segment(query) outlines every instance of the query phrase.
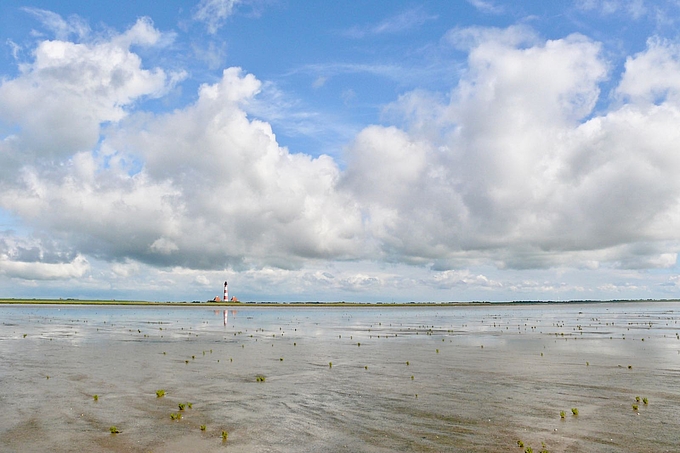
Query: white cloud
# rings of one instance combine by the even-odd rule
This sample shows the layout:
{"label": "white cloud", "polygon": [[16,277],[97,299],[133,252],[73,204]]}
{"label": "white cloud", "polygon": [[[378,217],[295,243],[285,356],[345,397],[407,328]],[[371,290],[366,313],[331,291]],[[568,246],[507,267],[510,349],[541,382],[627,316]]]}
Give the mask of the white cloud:
{"label": "white cloud", "polygon": [[[559,216],[559,205],[553,198],[561,187],[555,186],[565,134],[579,126],[578,121],[590,113],[599,95],[598,82],[606,75],[606,66],[599,58],[599,46],[579,35],[527,47],[516,47],[516,43],[525,41],[525,33],[512,30],[504,32],[475,30],[470,53],[468,74],[452,93],[450,105],[443,107],[434,105],[422,122],[417,115],[426,108],[413,110],[414,97],[409,98],[409,117],[417,123],[440,124],[443,132],[420,137],[393,128],[371,127],[363,131],[349,151],[345,183],[368,212],[368,225],[373,236],[392,259],[420,262],[454,257],[468,250],[477,250],[480,256],[488,256],[485,250],[500,248],[505,251],[497,255],[499,263],[507,260],[506,252],[529,243],[540,249],[549,249]],[[431,111],[439,112],[443,116],[432,120]],[[426,97],[423,102],[432,105],[432,98]],[[424,129],[417,127],[410,133],[419,133]],[[507,39],[508,33],[522,38]],[[440,142],[429,142],[434,135]]]}
{"label": "white cloud", "polygon": [[614,283],[608,283],[600,286],[596,289],[608,293],[627,293],[631,291],[635,291],[641,289],[645,289],[647,288],[642,288],[637,285],[626,282],[618,284]]}
{"label": "white cloud", "polygon": [[216,70],[224,67],[224,62],[226,58],[226,46],[224,43],[218,44],[211,40],[207,45],[195,43],[192,46],[193,52],[197,59],[204,61],[211,70]]}
{"label": "white cloud", "polygon": [[126,109],[141,97],[157,97],[163,95],[175,80],[161,69],[143,69],[140,57],[129,50],[131,43],[152,44],[158,39],[159,33],[153,29],[148,19],[140,19],[131,29],[107,42],[77,43],[59,40],[43,40],[35,49],[33,62],[22,66],[20,76],[12,80],[3,81],[0,86],[0,120],[15,127],[19,131],[5,139],[3,145],[38,159],[45,158],[49,160],[67,158],[76,152],[92,150],[99,140],[101,123],[120,121],[126,114]]}
{"label": "white cloud", "polygon": [[116,277],[120,277],[125,278],[133,276],[140,273],[140,267],[139,263],[128,260],[124,261],[126,262],[115,262],[111,263],[109,267],[111,271]]}
{"label": "white cloud", "polygon": [[[603,97],[599,89],[612,70],[598,43],[578,34],[547,41],[526,27],[455,29],[444,40],[468,53],[464,72],[447,96],[419,90],[404,94],[384,111],[386,117],[403,119],[399,125],[368,125],[346,146],[343,168],[331,156],[298,154],[280,145],[270,123],[250,116],[276,88],[237,68],[225,69],[217,82],[201,85],[194,102],[166,113],[136,111],[139,99],[164,96],[174,81],[162,68],[146,69],[130,45],[158,46],[164,38],[147,19],[141,19],[127,31],[96,42],[41,41],[17,78],[4,80],[0,86],[0,122],[9,133],[0,140],[0,206],[38,232],[52,237],[55,244],[16,244],[5,235],[0,268],[4,275],[25,279],[67,279],[91,274],[90,260],[107,269],[101,273],[118,288],[141,281],[140,274],[154,275],[143,287],[150,291],[172,284],[208,287],[226,269],[239,272],[255,294],[257,286],[309,295],[316,287],[330,293],[395,293],[400,288],[465,291],[477,295],[500,290],[525,294],[578,293],[584,286],[556,279],[520,278],[511,283],[493,272],[555,267],[592,270],[668,268],[676,265],[680,224],[680,156],[678,152],[680,54],[677,43],[653,38],[645,50],[629,58],[609,106],[594,108]],[[318,264],[326,260],[347,265],[338,270]],[[417,270],[417,276],[403,277],[405,268]],[[392,272],[374,264],[400,267]],[[492,272],[473,271],[483,265]],[[630,284],[637,292],[645,284]]]}
{"label": "white cloud", "polygon": [[549,298],[558,299],[562,297],[560,294],[567,293],[573,294],[577,297],[587,298],[588,296],[579,295],[586,290],[582,287],[577,285],[572,285],[562,282],[545,281],[523,280],[512,284],[507,288],[517,295],[515,297],[522,298],[526,297],[525,294],[533,294],[538,295],[538,298],[543,299]]}
{"label": "white cloud", "polygon": [[154,28],[152,20],[146,16],[138,19],[136,23],[129,29],[123,33],[114,37],[111,42],[124,49],[128,49],[131,45],[152,46],[158,43],[162,38],[162,33]]}
{"label": "white cloud", "polygon": [[487,287],[502,287],[503,283],[492,280],[481,274],[474,275],[468,270],[457,271],[455,270],[448,270],[434,274],[433,279],[434,283],[439,287],[444,288],[452,288],[462,286]]}
{"label": "white cloud", "polygon": [[450,37],[458,44],[464,41],[469,49],[468,72],[451,94],[449,105],[438,105],[437,98],[418,91],[405,96],[390,108],[391,113],[402,109],[409,124],[401,131],[392,127],[372,126],[361,132],[349,150],[344,182],[364,208],[368,231],[388,259],[416,263],[439,262],[438,266],[462,266],[492,262],[501,268],[536,268],[563,265],[592,267],[603,261],[625,268],[664,268],[675,265],[678,240],[680,187],[672,176],[680,167],[676,151],[678,114],[673,74],[679,74],[674,45],[652,41],[648,50],[630,59],[617,92],[634,100],[654,98],[654,90],[664,90],[666,96],[659,105],[620,105],[601,116],[592,116],[593,109],[600,96],[599,84],[607,75],[609,65],[601,58],[600,45],[580,35],[537,43],[533,35],[521,29],[456,30]]}
{"label": "white cloud", "polygon": [[201,0],[194,15],[194,19],[203,22],[205,22],[209,33],[215,34],[225,21],[225,19],[232,15],[235,6],[242,2],[240,0]]}
{"label": "white cloud", "polygon": [[616,91],[617,96],[634,103],[653,103],[672,102],[675,106],[680,105],[680,81],[677,76],[680,72],[680,44],[658,38],[650,38],[647,42],[647,48],[643,51],[626,59],[624,75]]}
{"label": "white cloud", "polygon": [[312,85],[313,88],[318,88],[323,87],[327,80],[327,77],[320,76],[316,78]]}
{"label": "white cloud", "polygon": [[484,13],[493,14],[500,14],[504,12],[504,8],[500,6],[495,5],[494,2],[485,0],[467,0],[470,4],[480,11]]}
{"label": "white cloud", "polygon": [[0,273],[6,277],[30,280],[58,280],[83,277],[89,270],[89,265],[87,260],[81,255],[76,256],[71,262],[63,263],[27,262],[10,260],[6,255],[0,255]]}
{"label": "white cloud", "polygon": [[329,77],[337,75],[352,74],[368,74],[379,77],[383,77],[394,80],[409,79],[416,80],[422,78],[424,71],[419,71],[418,68],[407,68],[392,64],[365,64],[343,63],[330,63],[328,64],[313,64],[307,65],[290,73],[293,74],[299,72],[309,73],[313,75],[323,74],[322,77]]}
{"label": "white cloud", "polygon": [[577,0],[576,3],[577,8],[586,11],[596,11],[604,15],[610,15],[615,13],[622,12],[636,19],[640,18],[648,12],[648,9],[645,4],[645,0]]}
{"label": "white cloud", "polygon": [[159,253],[163,255],[169,255],[174,252],[179,250],[179,248],[175,242],[164,237],[163,237],[156,240],[151,244],[150,248],[152,252]]}
{"label": "white cloud", "polygon": [[89,26],[83,19],[76,15],[69,16],[68,20],[64,20],[61,16],[51,11],[35,8],[22,8],[35,17],[49,30],[54,33],[58,40],[68,40],[71,35],[75,35],[79,39],[85,38],[90,32]]}
{"label": "white cloud", "polygon": [[476,27],[454,28],[446,33],[443,40],[458,49],[466,52],[470,52],[476,49],[487,49],[495,47],[497,51],[502,52],[503,49],[524,48],[539,45],[541,41],[534,30],[526,26],[520,25],[514,25],[503,29],[488,27]]}
{"label": "white cloud", "polygon": [[360,27],[354,27],[346,31],[345,35],[352,38],[362,38],[366,36],[389,34],[402,33],[421,26],[430,21],[438,19],[436,15],[427,14],[422,8],[414,8],[402,12],[394,16],[388,18],[376,24]]}
{"label": "white cloud", "polygon": [[[56,172],[46,172],[31,166],[24,167],[21,180],[0,195],[0,203],[18,215],[46,229],[63,231],[85,251],[118,259],[130,258],[156,264],[206,268],[273,263],[280,266],[299,266],[305,258],[328,257],[355,257],[361,254],[362,220],[353,200],[335,189],[341,171],[328,155],[317,158],[291,153],[277,144],[270,126],[260,121],[249,120],[240,106],[257,94],[262,84],[251,75],[243,74],[237,67],[225,70],[221,82],[201,86],[197,102],[185,109],[154,117],[143,115],[128,120],[102,144],[101,153],[77,153]],[[131,175],[125,161],[143,160],[143,171]]]}
{"label": "white cloud", "polygon": [[206,276],[202,275],[198,275],[194,280],[195,283],[201,286],[209,286],[211,283],[209,279]]}
{"label": "white cloud", "polygon": [[356,93],[352,88],[343,90],[340,96],[343,101],[345,105],[349,105],[351,102],[355,100],[356,96]]}
{"label": "white cloud", "polygon": [[7,39],[6,44],[10,47],[12,56],[17,61],[22,50],[21,46],[14,42],[10,39]]}

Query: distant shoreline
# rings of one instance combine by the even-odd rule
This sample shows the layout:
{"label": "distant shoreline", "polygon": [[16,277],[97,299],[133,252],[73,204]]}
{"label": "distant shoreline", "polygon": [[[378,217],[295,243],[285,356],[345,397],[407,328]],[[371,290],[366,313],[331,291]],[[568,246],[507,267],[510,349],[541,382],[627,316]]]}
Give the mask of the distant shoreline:
{"label": "distant shoreline", "polygon": [[194,301],[162,302],[127,300],[96,300],[74,299],[30,299],[0,298],[0,304],[17,305],[101,305],[134,306],[157,306],[223,307],[351,307],[437,307],[460,306],[490,306],[549,305],[580,304],[631,303],[649,303],[680,302],[680,299],[658,299],[652,300],[648,299],[628,300],[580,300],[558,301],[545,300],[527,301],[501,301],[497,302],[489,301],[457,302],[404,302],[400,303],[384,302],[262,302],[216,302],[212,301],[200,302]]}

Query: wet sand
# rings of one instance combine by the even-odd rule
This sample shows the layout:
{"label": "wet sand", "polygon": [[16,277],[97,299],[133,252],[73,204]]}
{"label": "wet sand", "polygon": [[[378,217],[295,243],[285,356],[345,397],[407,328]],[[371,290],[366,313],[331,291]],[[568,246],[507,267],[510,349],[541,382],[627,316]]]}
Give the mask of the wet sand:
{"label": "wet sand", "polygon": [[[0,450],[9,452],[80,451],[140,452],[253,452],[345,451],[349,452],[438,451],[468,452],[525,451],[516,445],[518,440],[535,451],[567,452],[678,452],[680,443],[680,303],[611,303],[556,305],[452,307],[229,307],[226,327],[222,308],[199,306],[182,307],[40,306],[0,305],[0,401],[4,416],[0,418]],[[178,403],[192,402],[192,408],[179,411]],[[635,396],[648,397],[648,404],[636,403]],[[155,394],[160,388],[167,393],[160,399]],[[170,414],[182,414],[181,420],[172,420]],[[122,431],[111,435],[111,425]]]}

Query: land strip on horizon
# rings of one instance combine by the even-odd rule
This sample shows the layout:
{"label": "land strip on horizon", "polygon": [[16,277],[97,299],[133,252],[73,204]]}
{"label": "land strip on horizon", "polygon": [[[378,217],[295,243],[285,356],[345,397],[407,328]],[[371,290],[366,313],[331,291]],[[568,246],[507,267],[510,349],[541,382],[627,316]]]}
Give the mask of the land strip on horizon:
{"label": "land strip on horizon", "polygon": [[546,300],[533,300],[503,301],[433,302],[429,301],[417,302],[348,302],[344,301],[332,302],[307,301],[289,302],[249,301],[245,302],[185,301],[157,301],[81,299],[40,299],[0,298],[0,304],[37,304],[60,305],[115,305],[138,306],[219,306],[237,307],[250,306],[271,306],[282,307],[293,306],[316,307],[378,307],[391,306],[395,307],[412,306],[462,306],[487,305],[519,305],[542,304],[580,304],[603,303],[634,303],[647,302],[651,303],[668,302],[680,302],[680,299],[613,300],[570,300],[566,301]]}

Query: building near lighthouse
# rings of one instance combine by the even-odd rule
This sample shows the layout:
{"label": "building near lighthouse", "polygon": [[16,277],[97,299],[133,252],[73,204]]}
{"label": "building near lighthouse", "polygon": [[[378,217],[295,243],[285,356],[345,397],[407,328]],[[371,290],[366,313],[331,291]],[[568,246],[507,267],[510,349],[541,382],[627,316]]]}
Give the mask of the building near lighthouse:
{"label": "building near lighthouse", "polygon": [[226,280],[224,283],[223,297],[217,296],[216,296],[211,300],[208,302],[240,302],[237,297],[233,296],[229,299],[228,283]]}

